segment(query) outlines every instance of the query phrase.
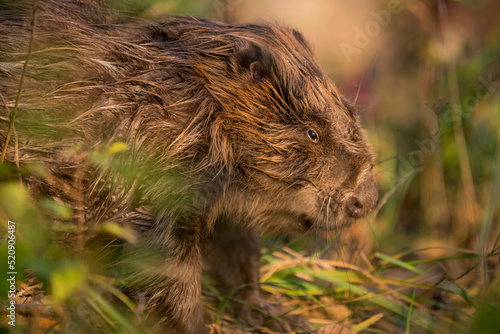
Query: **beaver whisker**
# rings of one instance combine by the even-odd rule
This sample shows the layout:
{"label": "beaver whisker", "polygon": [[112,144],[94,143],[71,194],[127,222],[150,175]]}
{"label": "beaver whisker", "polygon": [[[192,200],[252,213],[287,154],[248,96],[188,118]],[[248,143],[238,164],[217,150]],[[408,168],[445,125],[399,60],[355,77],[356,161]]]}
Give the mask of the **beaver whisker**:
{"label": "beaver whisker", "polygon": [[[326,220],[327,236],[327,240],[329,240],[329,231],[330,227],[329,214],[331,202],[332,197],[330,195],[328,198],[328,201],[326,209],[327,210],[326,215]],[[334,220],[334,217],[333,218]]]}
{"label": "beaver whisker", "polygon": [[314,221],[314,223],[316,226],[320,218],[321,212],[322,214],[323,206],[324,206],[327,199],[327,197],[325,197],[322,202]]}

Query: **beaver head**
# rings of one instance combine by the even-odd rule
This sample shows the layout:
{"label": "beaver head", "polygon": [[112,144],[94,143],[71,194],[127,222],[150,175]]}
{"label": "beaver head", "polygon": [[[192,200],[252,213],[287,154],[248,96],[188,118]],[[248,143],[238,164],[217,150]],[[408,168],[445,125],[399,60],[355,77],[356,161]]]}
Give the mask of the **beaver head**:
{"label": "beaver head", "polygon": [[327,234],[329,230],[348,225],[356,219],[366,216],[377,202],[378,190],[371,170],[373,154],[366,135],[352,105],[343,98],[333,83],[319,67],[309,47],[300,33],[292,29],[270,25],[247,25],[226,33],[234,42],[233,53],[229,57],[226,75],[210,78],[206,67],[202,67],[203,77],[209,77],[205,84],[218,105],[210,120],[209,150],[211,159],[224,162],[217,173],[226,172],[228,177],[227,186],[217,208],[217,215],[230,216],[262,230],[303,232],[312,229],[322,234]]}

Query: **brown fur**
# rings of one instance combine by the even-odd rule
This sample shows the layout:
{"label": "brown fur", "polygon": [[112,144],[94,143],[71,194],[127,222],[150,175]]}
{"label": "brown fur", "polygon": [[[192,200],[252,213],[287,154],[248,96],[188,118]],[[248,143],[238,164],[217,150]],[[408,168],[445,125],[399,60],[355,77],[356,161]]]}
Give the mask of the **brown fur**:
{"label": "brown fur", "polygon": [[[326,236],[367,214],[377,200],[377,189],[371,173],[372,153],[365,134],[353,109],[319,67],[302,35],[287,27],[272,25],[228,25],[190,17],[168,17],[160,22],[133,21],[87,1],[39,0],[37,11],[33,47],[15,125],[16,136],[5,144],[9,114],[14,108],[22,67],[26,58],[30,34],[31,7],[23,2],[3,6],[0,15],[0,150],[7,146],[7,160],[21,166],[40,160],[48,173],[43,177],[32,176],[25,180],[35,197],[50,196],[74,207],[76,223],[92,226],[111,220],[140,231],[142,242],[163,258],[161,265],[130,273],[147,296],[147,313],[159,317],[158,329],[170,329],[180,333],[205,333],[200,307],[200,278],[203,254],[205,267],[229,290],[258,279],[259,245],[257,233],[305,232],[312,230]],[[254,284],[239,291],[237,297],[272,311]],[[265,320],[265,316],[239,304],[234,312],[251,325]],[[129,144],[128,152],[97,158],[89,152],[100,152],[116,141]],[[286,322],[274,322],[275,328],[290,330]],[[310,129],[320,136],[317,142],[308,137]]]}

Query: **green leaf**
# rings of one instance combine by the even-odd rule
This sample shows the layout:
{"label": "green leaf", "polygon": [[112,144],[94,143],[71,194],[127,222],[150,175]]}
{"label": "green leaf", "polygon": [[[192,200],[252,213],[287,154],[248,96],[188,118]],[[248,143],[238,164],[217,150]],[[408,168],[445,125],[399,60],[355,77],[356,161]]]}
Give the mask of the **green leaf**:
{"label": "green leaf", "polygon": [[68,299],[71,295],[81,290],[85,286],[87,270],[83,265],[77,262],[66,262],[63,267],[56,270],[52,272],[51,278],[52,292],[52,297],[58,302],[62,303]]}
{"label": "green leaf", "polygon": [[385,260],[395,265],[408,270],[417,274],[425,277],[429,275],[425,272],[407,263],[397,259],[391,257],[381,253],[377,252],[375,256],[381,258],[379,259]]}
{"label": "green leaf", "polygon": [[42,203],[42,207],[49,211],[60,218],[65,219],[69,219],[73,216],[73,212],[71,208],[67,206],[52,199],[44,199]]}
{"label": "green leaf", "polygon": [[29,204],[29,197],[28,193],[24,187],[18,182],[9,182],[0,187],[0,207],[4,210],[8,217],[14,220],[21,218],[27,211]]}

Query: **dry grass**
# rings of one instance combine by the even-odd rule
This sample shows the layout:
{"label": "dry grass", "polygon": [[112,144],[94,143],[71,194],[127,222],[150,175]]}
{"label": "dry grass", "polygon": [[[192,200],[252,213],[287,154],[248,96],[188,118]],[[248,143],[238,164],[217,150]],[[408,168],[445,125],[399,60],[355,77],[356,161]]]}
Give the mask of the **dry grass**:
{"label": "dry grass", "polygon": [[[283,306],[291,313],[306,318],[317,327],[337,323],[359,333],[378,333],[495,334],[500,326],[499,234],[500,170],[500,89],[498,85],[500,54],[498,47],[500,27],[486,23],[499,18],[497,3],[485,0],[473,5],[455,2],[414,2],[384,30],[391,43],[385,46],[386,56],[376,61],[366,78],[360,96],[361,102],[370,105],[364,115],[380,159],[390,156],[397,157],[377,166],[378,182],[385,199],[377,215],[357,225],[365,234],[353,233],[348,245],[333,247],[334,252],[319,252],[322,256],[313,256],[300,244],[274,246],[270,243],[264,252],[260,283],[270,300]],[[56,202],[32,203],[28,194],[15,180],[18,176],[41,173],[36,164],[20,170],[13,165],[1,164],[0,169],[0,230],[1,236],[0,263],[6,263],[6,225],[7,216],[25,224],[18,229],[17,267],[19,284],[16,299],[19,305],[16,328],[8,327],[3,306],[0,315],[0,333],[71,333],[100,331],[114,333],[147,333],[147,328],[139,322],[142,306],[141,297],[131,299],[120,291],[121,281],[97,273],[93,263],[64,253],[51,237],[55,233],[77,233],[73,225],[61,223],[54,226],[45,213],[57,216],[67,222],[72,213]],[[244,328],[225,314],[230,296],[222,296],[208,279],[204,283],[204,303],[213,333],[269,333],[265,327]],[[111,233],[132,239],[130,233],[110,224]],[[461,36],[458,28],[465,21],[472,36]],[[0,281],[0,291],[8,291],[3,276]],[[9,120],[1,119],[0,127],[9,127]],[[424,108],[433,101],[439,101],[433,108]],[[230,14],[237,20],[237,8]],[[3,294],[0,299],[6,305],[7,300]]]}

